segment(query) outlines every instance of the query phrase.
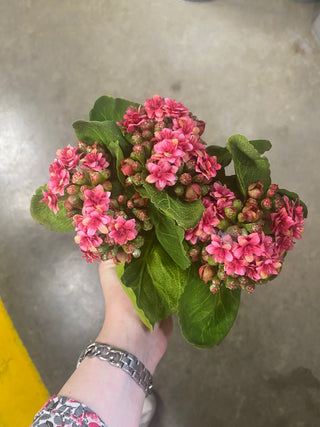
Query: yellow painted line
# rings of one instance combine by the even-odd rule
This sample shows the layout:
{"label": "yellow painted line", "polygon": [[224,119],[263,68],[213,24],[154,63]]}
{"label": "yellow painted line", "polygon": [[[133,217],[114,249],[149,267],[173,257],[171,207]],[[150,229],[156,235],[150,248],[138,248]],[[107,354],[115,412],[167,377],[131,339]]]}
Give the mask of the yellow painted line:
{"label": "yellow painted line", "polygon": [[0,298],[0,427],[26,427],[30,425],[36,412],[41,408],[49,397],[49,394],[44,385],[40,377],[14,327]]}

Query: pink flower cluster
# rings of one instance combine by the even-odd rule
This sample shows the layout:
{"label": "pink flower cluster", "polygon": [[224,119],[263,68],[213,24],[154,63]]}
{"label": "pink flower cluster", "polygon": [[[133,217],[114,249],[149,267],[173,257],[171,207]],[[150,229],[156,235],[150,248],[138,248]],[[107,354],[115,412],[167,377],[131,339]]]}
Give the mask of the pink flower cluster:
{"label": "pink flower cluster", "polygon": [[105,240],[110,244],[116,244],[121,245],[126,244],[129,240],[133,240],[137,235],[137,231],[135,228],[135,219],[125,220],[122,216],[110,215],[106,213],[109,209],[110,205],[110,198],[111,192],[106,192],[101,184],[90,190],[85,190],[84,195],[85,196],[82,211],[82,215],[74,215],[74,220],[77,233],[74,241],[79,244],[81,250],[86,258],[89,262],[100,259],[100,254],[97,249]]}
{"label": "pink flower cluster", "polygon": [[[225,186],[215,182],[211,187],[210,194],[203,199],[205,211],[201,220],[195,229],[185,231],[185,239],[193,246],[189,253],[194,262],[200,257],[200,247],[202,251],[202,264],[198,272],[205,282],[212,281],[210,288],[212,292],[218,292],[223,284],[230,289],[240,287],[250,292],[254,290],[255,284],[260,284],[271,276],[276,275],[280,272],[285,253],[294,246],[294,239],[300,239],[303,232],[304,217],[302,207],[293,202],[286,196],[282,197],[278,194],[273,194],[275,211],[263,209],[266,200],[258,201],[251,198],[243,208],[241,201],[237,200],[235,194]],[[255,223],[242,222],[244,215],[249,213],[246,218],[255,218]],[[266,224],[269,229],[268,235],[263,231]],[[256,197],[260,198],[261,194]]]}
{"label": "pink flower cluster", "polygon": [[50,175],[50,179],[47,188],[48,192],[42,191],[44,198],[40,201],[48,204],[49,208],[54,211],[55,215],[58,211],[58,195],[63,196],[65,187],[69,184],[70,176],[70,171],[78,166],[80,160],[81,154],[77,153],[77,148],[69,145],[62,149],[57,150],[57,156],[58,156],[50,166],[49,171]]}
{"label": "pink flower cluster", "polygon": [[127,133],[133,133],[132,140],[136,143],[151,150],[151,154],[145,160],[145,165],[149,174],[145,178],[146,182],[154,184],[160,192],[167,186],[172,188],[178,181],[179,177],[183,172],[183,165],[193,165],[193,171],[199,174],[208,182],[214,178],[221,167],[215,156],[209,156],[200,137],[204,130],[204,122],[198,121],[192,117],[188,109],[179,102],[156,95],[152,98],[147,99],[143,107],[129,107],[120,125],[124,128]]}

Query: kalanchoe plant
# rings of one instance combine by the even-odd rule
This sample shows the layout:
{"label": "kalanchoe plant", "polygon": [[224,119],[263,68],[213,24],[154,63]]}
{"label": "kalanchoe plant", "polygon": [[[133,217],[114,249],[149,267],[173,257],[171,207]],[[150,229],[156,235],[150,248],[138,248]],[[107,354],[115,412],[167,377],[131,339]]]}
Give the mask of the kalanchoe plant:
{"label": "kalanchoe plant", "polygon": [[[182,333],[189,342],[201,348],[208,348],[220,343],[230,330],[238,311],[241,289],[252,293],[256,287],[273,279],[279,274],[286,254],[301,237],[307,210],[297,194],[281,189],[271,183],[269,162],[263,154],[272,147],[268,140],[248,141],[243,135],[235,135],[229,138],[225,147],[207,146],[202,137],[206,125],[179,102],[156,95],[141,105],[126,100],[104,96],[98,99],[89,115],[89,121],[78,121],[73,124],[78,140],[76,147],[69,145],[57,152],[57,156],[49,169],[50,178],[48,184],[38,189],[31,200],[31,214],[36,221],[55,231],[76,231],[75,241],[88,262],[113,259],[122,284],[144,323],[151,329],[156,322],[174,313],[178,313]],[[232,160],[236,174],[227,176],[225,169]]]}

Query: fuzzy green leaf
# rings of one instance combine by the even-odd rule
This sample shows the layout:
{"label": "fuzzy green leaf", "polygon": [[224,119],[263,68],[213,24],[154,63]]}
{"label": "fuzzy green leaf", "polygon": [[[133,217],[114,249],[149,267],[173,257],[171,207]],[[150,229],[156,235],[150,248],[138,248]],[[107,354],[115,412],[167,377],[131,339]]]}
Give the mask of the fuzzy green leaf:
{"label": "fuzzy green leaf", "polygon": [[260,153],[259,153],[247,139],[247,138],[241,135],[232,135],[227,142],[227,147],[232,156],[237,177],[242,194],[246,199],[247,195],[247,189],[249,185],[259,180],[263,183],[265,192],[271,183],[269,160],[265,157],[261,157]]}
{"label": "fuzzy green leaf", "polygon": [[59,210],[56,215],[52,210],[49,209],[48,205],[44,203],[40,203],[40,200],[44,198],[42,190],[47,191],[46,185],[43,186],[38,188],[33,196],[31,200],[30,211],[32,217],[35,221],[51,230],[59,232],[65,232],[74,231],[74,227],[72,223],[71,219],[66,217],[66,210],[64,206],[64,202],[62,201],[58,203]]}
{"label": "fuzzy green leaf", "polygon": [[90,111],[89,116],[89,121],[109,121],[120,122],[129,106],[134,106],[138,107],[140,104],[124,99],[118,98],[114,98],[110,96],[102,96],[97,99],[92,110]]}
{"label": "fuzzy green leaf", "polygon": [[179,321],[183,335],[190,343],[200,348],[210,348],[220,343],[228,333],[232,326],[237,315],[240,301],[241,289],[231,290],[224,287],[216,294],[211,293],[208,285],[203,282],[200,278],[196,267],[193,263],[189,270],[189,274],[185,289],[180,299],[178,310]]}
{"label": "fuzzy green leaf", "polygon": [[269,151],[272,147],[271,142],[267,140],[251,140],[250,143],[260,154],[262,154],[266,151]]}
{"label": "fuzzy green leaf", "polygon": [[132,288],[125,286],[122,282],[122,278],[124,271],[125,266],[124,263],[120,263],[120,264],[115,266],[116,272],[118,277],[125,292],[131,301],[141,320],[151,331],[153,330],[153,326],[152,325],[149,321],[144,312],[141,308],[138,307],[136,299],[136,296]]}
{"label": "fuzzy green leaf", "polygon": [[184,230],[176,224],[174,220],[163,214],[159,210],[152,206],[149,211],[151,220],[154,225],[157,238],[162,247],[178,266],[184,270],[190,266],[190,259],[186,252],[183,242],[184,242]]}
{"label": "fuzzy green leaf", "polygon": [[124,156],[128,156],[131,150],[130,145],[127,141],[123,136],[119,128],[115,122],[111,121],[89,121],[79,120],[73,123],[73,127],[77,136],[79,140],[91,145],[95,142],[97,142],[105,147],[109,150],[110,143],[119,141],[118,142],[123,152]]}
{"label": "fuzzy green leaf", "polygon": [[298,194],[287,190],[285,189],[279,189],[278,191],[281,195],[285,195],[291,200],[295,202],[299,202],[299,203],[302,207],[303,208],[304,218],[307,218],[308,214],[308,210],[306,204],[300,199]]}
{"label": "fuzzy green leaf", "polygon": [[211,146],[206,147],[206,152],[211,156],[215,156],[217,157],[217,161],[222,167],[226,167],[232,161],[232,157],[230,153],[226,147],[224,147],[213,145],[209,145]]}
{"label": "fuzzy green leaf", "polygon": [[144,197],[148,197],[151,201],[153,205],[163,213],[176,221],[178,225],[185,229],[190,229],[195,227],[201,219],[204,212],[204,207],[201,201],[199,200],[192,202],[184,202],[178,199],[175,199],[169,196],[165,191],[161,192],[159,191],[153,186],[147,183],[142,183],[145,190],[144,194],[148,194],[146,196],[140,193]]}
{"label": "fuzzy green leaf", "polygon": [[162,247],[154,236],[150,236],[146,241],[142,249],[142,253],[140,257],[131,261],[125,268],[124,273],[121,278],[122,283],[127,287],[132,289],[136,298],[136,305],[143,310],[144,314],[152,326],[157,322],[167,317],[177,311],[178,303],[180,296],[183,291],[187,275],[187,273],[179,268],[172,260]]}

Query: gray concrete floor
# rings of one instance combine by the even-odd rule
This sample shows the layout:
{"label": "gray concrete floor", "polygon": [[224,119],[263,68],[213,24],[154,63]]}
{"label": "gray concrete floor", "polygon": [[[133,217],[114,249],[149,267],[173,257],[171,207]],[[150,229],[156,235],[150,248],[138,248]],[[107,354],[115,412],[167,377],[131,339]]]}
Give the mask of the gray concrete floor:
{"label": "gray concrete floor", "polygon": [[50,392],[56,393],[73,369],[80,350],[98,332],[103,316],[102,298],[96,267],[85,263],[73,241],[73,234],[64,235],[51,232],[33,222],[29,214],[29,203],[33,190],[47,181],[49,164],[55,156],[56,149],[76,142],[71,124],[75,119],[85,118],[95,99],[105,94],[141,101],[155,93],[179,99],[208,124],[205,135],[208,143],[223,145],[230,134],[243,133],[250,139],[264,138],[272,140],[273,148],[270,154],[274,182],[299,193],[308,205],[310,214],[303,239],[288,256],[281,277],[253,295],[243,295],[238,318],[227,339],[219,346],[208,351],[196,350],[182,340],[177,322],[169,348],[155,375],[155,382],[161,400],[153,426],[186,427],[283,427],[318,426],[320,421],[319,308],[320,293],[319,266],[319,164],[320,50],[310,30],[318,9],[316,5],[296,3],[290,0],[219,0],[201,3],[186,2],[179,0],[65,0],[0,0],[0,131],[1,183],[0,294],[18,331]]}

